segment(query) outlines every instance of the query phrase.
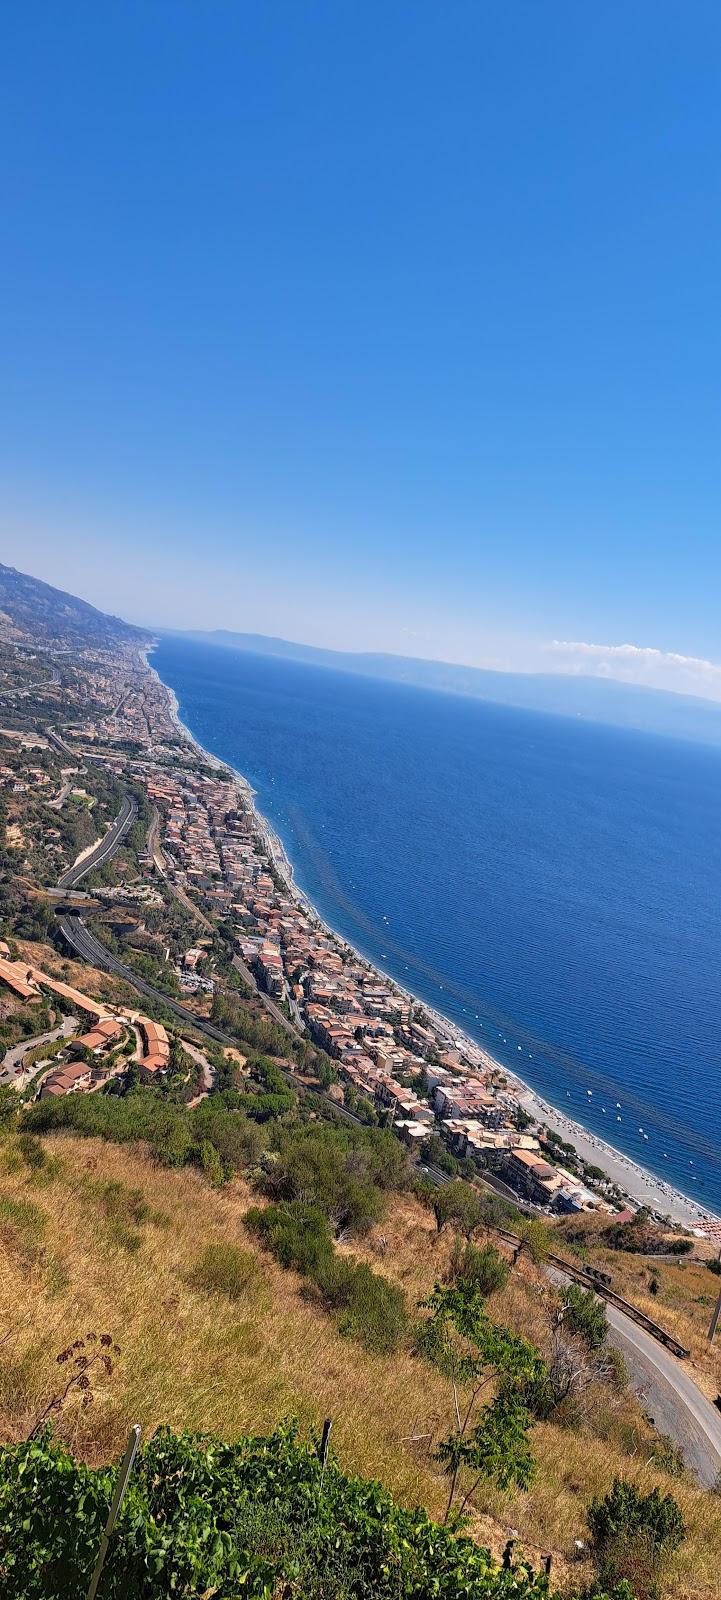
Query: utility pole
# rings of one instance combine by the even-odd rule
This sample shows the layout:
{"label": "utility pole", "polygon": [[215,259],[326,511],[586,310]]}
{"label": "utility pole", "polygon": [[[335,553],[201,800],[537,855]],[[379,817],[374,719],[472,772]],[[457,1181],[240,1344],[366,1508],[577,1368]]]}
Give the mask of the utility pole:
{"label": "utility pole", "polygon": [[720,1291],[711,1319],[708,1332],[708,1339],[712,1340],[716,1331],[721,1315],[721,1293]]}

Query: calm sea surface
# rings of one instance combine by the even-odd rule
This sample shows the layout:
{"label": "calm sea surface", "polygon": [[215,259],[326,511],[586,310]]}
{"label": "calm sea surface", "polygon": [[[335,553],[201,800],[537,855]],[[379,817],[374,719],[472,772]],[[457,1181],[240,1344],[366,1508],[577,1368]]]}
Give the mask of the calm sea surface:
{"label": "calm sea surface", "polygon": [[282,838],[300,884],[328,922],[386,971],[462,1026],[560,1108],[712,1209],[721,1212],[721,751],[360,678],[304,665],[170,639],[162,641],[152,662],[177,695],[183,719],[202,745],[250,778],[261,808]]}

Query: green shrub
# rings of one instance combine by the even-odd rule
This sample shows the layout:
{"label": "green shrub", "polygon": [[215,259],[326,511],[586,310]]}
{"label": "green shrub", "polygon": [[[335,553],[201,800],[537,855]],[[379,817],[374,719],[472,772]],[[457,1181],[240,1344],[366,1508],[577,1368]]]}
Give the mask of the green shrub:
{"label": "green shrub", "polygon": [[355,1269],[346,1306],[340,1316],[338,1326],[341,1333],[356,1340],[368,1349],[377,1353],[389,1354],[401,1343],[407,1327],[407,1315],[404,1295],[398,1286],[363,1263]]}
{"label": "green shrub", "polygon": [[232,1300],[244,1298],[256,1283],[258,1272],[256,1260],[249,1252],[245,1252],[233,1244],[219,1241],[208,1244],[205,1248],[190,1276],[189,1280],[194,1287],[207,1293],[220,1294]]}
{"label": "green shrub", "polygon": [[220,1187],[225,1180],[225,1172],[217,1149],[211,1141],[206,1139],[201,1142],[198,1151],[198,1163],[205,1174],[216,1187]]}
{"label": "green shrub", "polygon": [[583,1339],[590,1350],[599,1350],[606,1341],[608,1326],[605,1304],[590,1290],[584,1290],[575,1284],[571,1284],[563,1293],[562,1301],[563,1323],[567,1330]]}
{"label": "green shrub", "polygon": [[493,1245],[488,1243],[478,1248],[468,1241],[462,1246],[460,1240],[456,1239],[451,1260],[451,1272],[454,1279],[462,1279],[476,1288],[486,1297],[504,1287],[510,1274],[510,1265]]}
{"label": "green shrub", "polygon": [[17,1142],[17,1148],[24,1162],[34,1170],[38,1170],[46,1164],[47,1154],[39,1138],[29,1133],[20,1133]]}
{"label": "green shrub", "polygon": [[406,1305],[402,1291],[368,1266],[340,1256],[335,1252],[331,1231],[326,1217],[318,1207],[295,1201],[284,1204],[250,1209],[244,1220],[284,1267],[292,1267],[308,1278],[315,1287],[329,1311],[337,1313],[339,1331],[377,1352],[388,1352],[396,1348],[406,1329]]}
{"label": "green shrub", "polygon": [[[301,1442],[294,1428],[285,1426],[269,1437],[243,1438],[231,1445],[210,1436],[175,1435],[162,1428],[141,1448],[107,1558],[100,1589],[104,1600],[167,1600],[168,1596],[214,1594],[227,1600],[267,1600],[270,1595],[293,1594],[308,1600],[428,1600],[549,1600],[558,1600],[545,1579],[511,1558],[500,1568],[485,1548],[431,1522],[422,1509],[403,1510],[379,1483],[341,1473],[332,1456],[323,1471],[315,1444]],[[47,1432],[34,1440],[0,1449],[0,1590],[23,1600],[73,1600],[87,1590],[117,1474],[117,1467],[93,1469],[78,1461]]]}
{"label": "green shrub", "polygon": [[255,1232],[281,1265],[314,1278],[319,1267],[332,1257],[333,1241],[327,1218],[317,1206],[298,1201],[280,1205],[271,1205],[264,1208],[252,1208],[245,1214],[245,1224]]}
{"label": "green shrub", "polygon": [[[263,1185],[271,1199],[314,1204],[329,1219],[336,1234],[347,1231],[360,1234],[382,1218],[385,1208],[384,1188],[389,1186],[385,1144],[380,1145],[370,1133],[350,1132],[332,1125],[284,1128],[279,1132],[274,1159],[268,1164]],[[400,1152],[400,1165],[395,1161],[390,1170],[396,1178],[405,1172],[405,1157],[398,1141],[391,1136],[392,1143]]]}
{"label": "green shrub", "polygon": [[328,1307],[339,1312],[338,1327],[341,1333],[354,1339],[376,1353],[389,1353],[398,1347],[406,1331],[407,1317],[405,1298],[401,1290],[384,1276],[374,1272],[367,1264],[351,1262],[335,1255],[317,1269],[314,1280]]}
{"label": "green shrub", "polygon": [[642,1599],[654,1600],[661,1592],[662,1579],[669,1560],[684,1540],[686,1532],[680,1508],[671,1495],[661,1496],[657,1488],[646,1494],[629,1480],[616,1478],[608,1495],[590,1502],[587,1515],[601,1582],[610,1586],[623,1578],[630,1581]]}

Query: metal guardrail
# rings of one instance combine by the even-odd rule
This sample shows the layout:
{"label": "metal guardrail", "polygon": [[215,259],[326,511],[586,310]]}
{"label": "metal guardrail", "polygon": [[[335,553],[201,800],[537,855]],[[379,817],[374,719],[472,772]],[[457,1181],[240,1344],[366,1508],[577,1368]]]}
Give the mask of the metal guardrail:
{"label": "metal guardrail", "polygon": [[[590,1289],[622,1312],[681,1360],[687,1358],[690,1353],[676,1338],[637,1307],[626,1300],[611,1287],[607,1274],[602,1274],[595,1269],[580,1266],[550,1252],[545,1258],[546,1262],[585,1288]],[[499,1229],[494,1230],[508,1242],[517,1247],[523,1244],[522,1238],[509,1230]]]}

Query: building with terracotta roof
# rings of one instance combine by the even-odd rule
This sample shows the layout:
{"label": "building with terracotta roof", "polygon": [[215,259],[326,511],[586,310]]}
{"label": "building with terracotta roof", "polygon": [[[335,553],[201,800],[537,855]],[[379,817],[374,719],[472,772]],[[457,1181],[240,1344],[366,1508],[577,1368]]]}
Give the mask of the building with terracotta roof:
{"label": "building with terracotta roof", "polygon": [[154,1081],[157,1076],[167,1071],[169,1064],[170,1048],[167,1033],[163,1026],[146,1017],[137,1017],[137,1023],[143,1042],[143,1054],[139,1063],[140,1076],[147,1081]]}

